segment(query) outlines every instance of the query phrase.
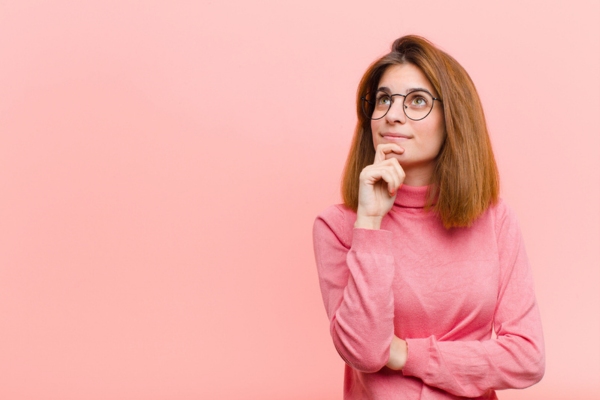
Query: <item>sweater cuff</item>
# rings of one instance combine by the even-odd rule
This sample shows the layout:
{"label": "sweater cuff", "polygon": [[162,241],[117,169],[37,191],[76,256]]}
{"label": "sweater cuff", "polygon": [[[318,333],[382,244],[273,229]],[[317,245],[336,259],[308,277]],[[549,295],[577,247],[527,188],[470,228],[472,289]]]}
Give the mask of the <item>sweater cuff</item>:
{"label": "sweater cuff", "polygon": [[354,228],[351,245],[351,249],[357,252],[364,252],[387,255],[392,255],[392,241],[393,235],[391,231],[366,229],[358,228]]}
{"label": "sweater cuff", "polygon": [[429,368],[428,367],[430,360],[430,351],[432,344],[433,338],[421,338],[405,339],[408,347],[408,353],[407,360],[402,370],[403,375],[417,377],[422,379],[425,378]]}

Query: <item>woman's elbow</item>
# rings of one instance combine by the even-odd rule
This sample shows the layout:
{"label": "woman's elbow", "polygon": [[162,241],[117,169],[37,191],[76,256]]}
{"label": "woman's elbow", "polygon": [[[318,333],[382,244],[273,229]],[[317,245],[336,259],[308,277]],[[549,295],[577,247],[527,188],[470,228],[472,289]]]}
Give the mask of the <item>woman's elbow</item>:
{"label": "woman's elbow", "polygon": [[374,357],[366,355],[344,355],[338,348],[337,350],[340,356],[344,361],[347,365],[360,372],[365,373],[374,373],[379,371],[386,365],[387,361],[383,362],[381,361],[381,357]]}
{"label": "woman's elbow", "polygon": [[387,364],[389,357],[389,347],[387,350],[375,351],[371,348],[356,348],[345,344],[338,338],[334,337],[334,345],[338,353],[347,365],[358,371],[365,373],[374,373],[379,371]]}
{"label": "woman's elbow", "polygon": [[523,365],[522,378],[523,383],[522,388],[526,387],[531,386],[539,382],[543,377],[545,373],[545,355],[543,349],[538,349],[532,353],[528,358],[528,362]]}
{"label": "woman's elbow", "polygon": [[335,320],[331,326],[331,334],[335,348],[346,364],[358,371],[365,373],[373,373],[379,371],[388,363],[390,356],[390,345],[391,339],[387,337],[393,335],[393,332],[382,331],[376,333],[371,331],[367,333],[367,330],[361,330],[343,329]]}
{"label": "woman's elbow", "polygon": [[542,352],[537,362],[532,367],[529,372],[529,376],[531,381],[531,385],[535,384],[542,380],[543,377],[545,373],[545,358],[543,354]]}

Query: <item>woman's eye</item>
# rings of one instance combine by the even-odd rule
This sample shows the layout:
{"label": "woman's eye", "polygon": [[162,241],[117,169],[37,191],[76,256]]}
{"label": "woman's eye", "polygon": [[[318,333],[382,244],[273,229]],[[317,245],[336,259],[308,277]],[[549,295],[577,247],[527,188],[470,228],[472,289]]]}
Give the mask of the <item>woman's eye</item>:
{"label": "woman's eye", "polygon": [[428,103],[427,99],[425,97],[419,96],[413,96],[415,97],[411,98],[410,104],[411,106],[422,107],[427,105]]}
{"label": "woman's eye", "polygon": [[390,96],[384,95],[377,97],[377,105],[389,105],[391,101],[391,100]]}

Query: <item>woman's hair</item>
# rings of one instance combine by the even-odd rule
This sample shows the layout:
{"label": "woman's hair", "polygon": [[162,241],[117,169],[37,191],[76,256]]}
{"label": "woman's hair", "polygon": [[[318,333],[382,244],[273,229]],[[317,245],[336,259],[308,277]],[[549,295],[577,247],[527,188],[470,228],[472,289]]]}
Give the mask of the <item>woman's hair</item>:
{"label": "woman's hair", "polygon": [[446,228],[469,226],[491,205],[497,202],[499,191],[499,177],[480,100],[475,87],[468,74],[455,59],[422,37],[410,35],[399,38],[393,43],[391,52],[373,63],[364,74],[358,87],[356,109],[358,119],[350,151],[347,160],[342,181],[342,195],[345,205],[357,211],[358,204],[359,176],[364,167],[373,163],[375,154],[371,128],[371,121],[362,111],[361,98],[369,92],[376,91],[380,78],[390,65],[411,64],[419,68],[428,79],[442,101],[446,136],[437,158],[428,195],[427,207],[437,213]]}

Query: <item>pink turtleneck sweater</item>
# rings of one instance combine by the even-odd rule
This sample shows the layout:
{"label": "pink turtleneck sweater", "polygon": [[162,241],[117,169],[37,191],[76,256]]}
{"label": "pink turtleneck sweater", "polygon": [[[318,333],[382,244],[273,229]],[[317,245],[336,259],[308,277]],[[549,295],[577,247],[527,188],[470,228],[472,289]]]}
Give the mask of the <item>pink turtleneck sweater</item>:
{"label": "pink turtleneck sweater", "polygon": [[[344,399],[457,399],[461,398],[496,399],[495,389],[523,388],[538,382],[544,374],[544,348],[540,317],[534,293],[534,286],[520,231],[513,212],[501,201],[487,210],[471,227],[446,230],[434,214],[424,210],[427,187],[411,187],[404,185],[399,190],[393,207],[383,220],[380,230],[354,229],[356,213],[341,205],[331,206],[318,216],[314,225],[314,247],[321,289],[335,347],[345,362]],[[393,334],[408,342],[408,359],[402,371],[396,371],[386,368]]]}

